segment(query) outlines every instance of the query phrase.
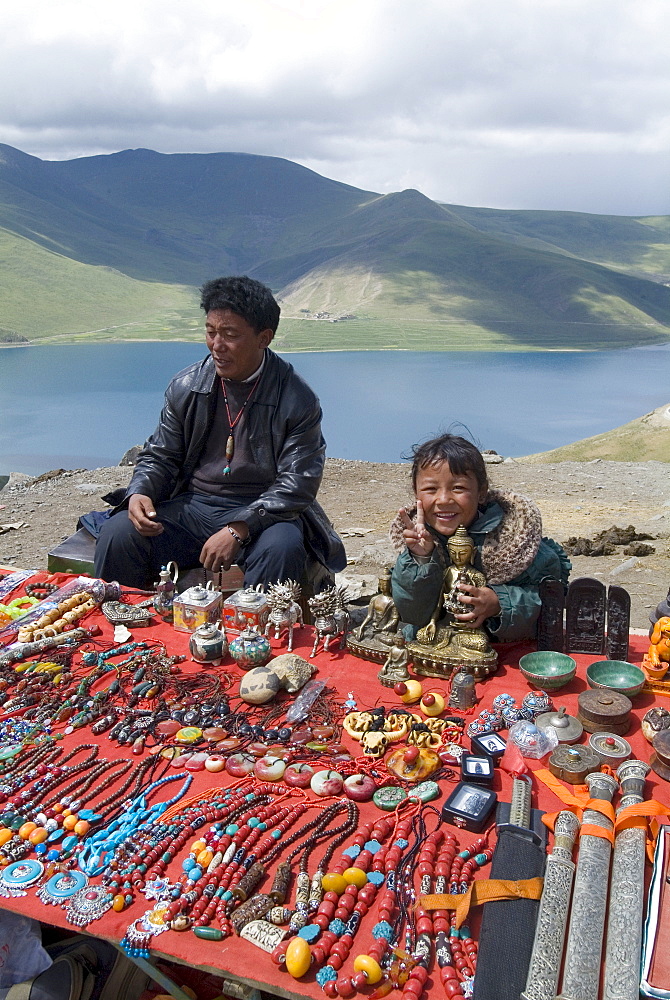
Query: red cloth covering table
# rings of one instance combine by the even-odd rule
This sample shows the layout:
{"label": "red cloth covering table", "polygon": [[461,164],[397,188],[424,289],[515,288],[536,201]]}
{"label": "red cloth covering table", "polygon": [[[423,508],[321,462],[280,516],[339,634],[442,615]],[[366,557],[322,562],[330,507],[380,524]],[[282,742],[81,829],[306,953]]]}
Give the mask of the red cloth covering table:
{"label": "red cloth covering table", "polygon": [[[196,938],[193,933],[168,931],[153,939],[152,953],[208,971],[225,974],[252,986],[279,995],[324,998],[312,972],[298,982],[272,963],[269,955],[235,936],[216,943]],[[390,708],[402,704],[393,691],[379,685],[376,664],[353,657],[335,647],[328,654],[320,650],[313,661],[317,668],[316,677],[336,688],[341,701],[352,695],[360,710],[380,705]],[[496,694],[507,691],[520,701],[530,689],[518,668],[518,659],[532,648],[527,642],[497,646],[500,665],[497,674],[476,686],[480,700],[476,711],[490,706]],[[86,932],[118,943],[129,924],[152,905],[139,895],[131,907],[120,914],[112,911],[84,928]],[[1,906],[57,926],[69,928],[62,908],[44,905],[35,897],[35,886],[22,898],[0,899]],[[640,719],[653,704],[670,705],[670,700],[643,693],[634,699],[632,727],[626,736],[636,757],[649,761],[651,747],[641,734]],[[578,669],[572,682],[551,696],[557,708],[563,704],[571,714],[576,714],[578,694],[587,689],[585,671],[588,664],[603,657],[576,654]],[[188,635],[158,621],[154,627],[134,630],[135,641],[149,637],[162,639],[169,653],[188,653]],[[130,747],[120,747],[105,736],[94,737],[86,727],[62,739],[65,751],[83,743],[99,742],[102,756],[110,760],[129,757]],[[533,781],[533,806],[549,812],[557,811],[564,805],[542,782]],[[225,771],[214,774],[204,771],[195,773],[188,798],[205,788],[234,782]],[[370,939],[374,907],[363,922],[343,974],[350,974],[352,959]],[[667,783],[650,771],[646,794],[670,805],[670,790]],[[314,637],[311,628],[297,629],[294,652],[308,659]],[[512,778],[497,767],[493,787],[501,801],[510,801]],[[104,639],[111,643],[113,629],[98,610],[81,622],[86,626],[97,624],[102,628]],[[631,636],[630,661],[639,664],[649,644],[645,637]],[[228,657],[221,668],[204,667],[189,660],[180,666],[187,671],[221,669],[242,677],[242,673]],[[427,982],[428,995],[441,998],[444,992],[436,975]],[[472,842],[476,835],[449,827],[463,848]],[[361,804],[361,821],[381,815],[372,803]],[[424,690],[446,691],[445,682],[423,677]],[[440,797],[432,804],[439,808],[455,785],[443,780]],[[189,845],[167,871],[177,877]],[[157,792],[157,798],[168,798],[176,791],[176,782]],[[356,755],[360,748],[344,733],[341,741]],[[271,640],[274,653],[286,652],[285,641]],[[530,772],[546,765],[546,761],[526,760]],[[314,868],[319,857],[318,849],[311,857],[310,870]],[[465,736],[463,745],[469,750],[469,740]],[[75,669],[81,658],[75,654]],[[486,868],[479,877],[488,877]],[[479,922],[474,918],[471,923],[475,928]],[[259,891],[267,891],[267,881]],[[229,693],[235,695],[236,685]],[[329,766],[324,756],[324,768]]]}

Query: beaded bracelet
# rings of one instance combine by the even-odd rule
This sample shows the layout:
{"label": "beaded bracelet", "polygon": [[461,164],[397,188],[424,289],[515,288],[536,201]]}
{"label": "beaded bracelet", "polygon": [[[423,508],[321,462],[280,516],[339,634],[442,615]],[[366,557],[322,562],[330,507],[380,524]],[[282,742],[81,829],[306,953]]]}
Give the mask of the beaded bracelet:
{"label": "beaded bracelet", "polygon": [[51,583],[36,583],[27,583],[24,588],[26,595],[40,598],[41,599],[45,598],[59,589],[57,584]]}

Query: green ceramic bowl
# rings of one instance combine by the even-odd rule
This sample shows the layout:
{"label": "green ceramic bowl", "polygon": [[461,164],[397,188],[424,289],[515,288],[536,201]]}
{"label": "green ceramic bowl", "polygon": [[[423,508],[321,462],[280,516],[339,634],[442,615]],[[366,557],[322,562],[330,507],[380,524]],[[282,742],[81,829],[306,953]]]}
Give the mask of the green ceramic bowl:
{"label": "green ceramic bowl", "polygon": [[586,670],[586,676],[587,682],[592,689],[610,689],[631,697],[640,693],[646,679],[642,670],[629,662],[616,660],[603,660],[592,663]]}
{"label": "green ceramic bowl", "polygon": [[523,675],[528,682],[544,691],[557,690],[572,680],[576,671],[576,661],[571,657],[562,653],[548,650],[550,651],[537,651],[526,654],[520,658],[519,665]]}

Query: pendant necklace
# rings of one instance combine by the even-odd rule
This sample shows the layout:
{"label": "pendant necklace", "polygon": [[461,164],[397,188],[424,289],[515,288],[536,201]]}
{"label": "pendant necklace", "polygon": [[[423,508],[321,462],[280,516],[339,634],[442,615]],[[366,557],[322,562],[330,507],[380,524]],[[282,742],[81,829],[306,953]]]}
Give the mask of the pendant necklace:
{"label": "pendant necklace", "polygon": [[235,427],[239,422],[244,412],[247,405],[251,399],[260,380],[260,375],[254,383],[239,411],[234,419],[232,419],[225,386],[224,379],[220,378],[229,427],[229,433],[226,444],[225,454],[226,464],[223,470],[223,476],[230,475],[230,465],[234,452],[234,441],[233,432]]}

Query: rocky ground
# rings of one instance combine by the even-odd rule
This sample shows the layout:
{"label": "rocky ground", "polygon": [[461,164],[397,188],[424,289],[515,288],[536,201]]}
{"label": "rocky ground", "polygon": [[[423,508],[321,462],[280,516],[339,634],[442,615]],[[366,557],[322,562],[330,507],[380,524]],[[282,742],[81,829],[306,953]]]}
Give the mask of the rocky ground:
{"label": "rocky ground", "polygon": [[[562,542],[573,535],[590,536],[609,527],[634,525],[637,531],[652,534],[655,553],[642,557],[626,556],[620,546],[613,555],[599,557],[573,556],[573,577],[588,575],[623,586],[632,597],[632,627],[647,628],[649,612],[664,598],[670,585],[670,465],[655,461],[635,463],[598,460],[538,465],[516,459],[489,466],[491,484],[530,496],[538,503],[543,515],[545,533]],[[74,531],[79,514],[106,507],[99,497],[116,487],[127,484],[132,469],[120,467],[62,472],[32,479],[15,473],[0,494],[0,525],[14,525],[0,534],[0,565],[46,569],[48,551]],[[345,542],[350,564],[345,575],[362,598],[374,591],[379,570],[393,562],[394,554],[387,537],[388,526],[399,506],[411,501],[408,466],[329,459],[319,498]]]}

